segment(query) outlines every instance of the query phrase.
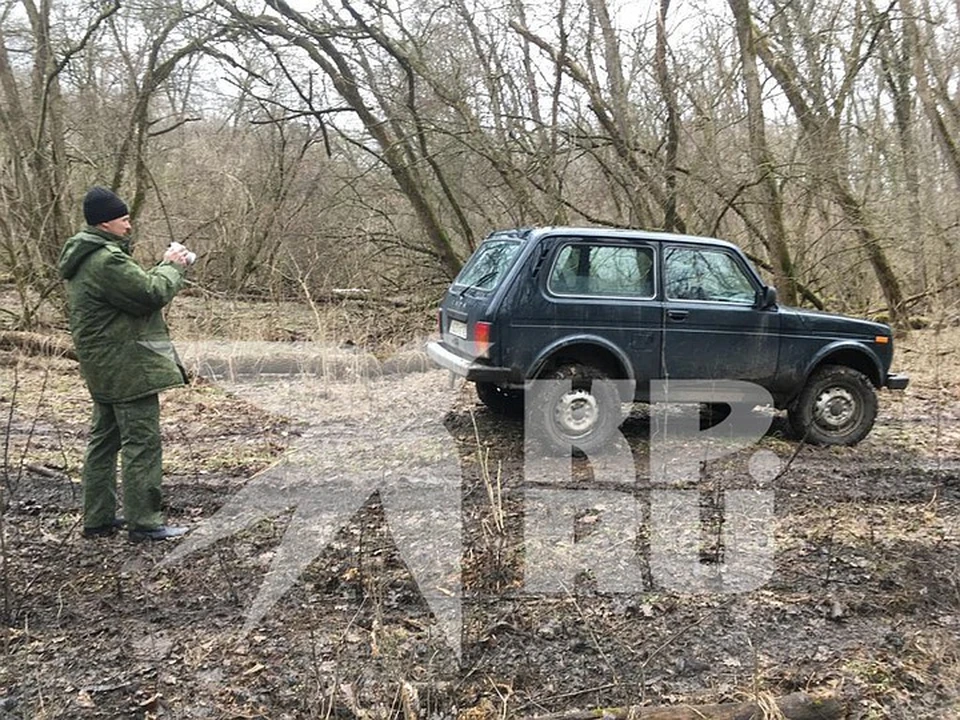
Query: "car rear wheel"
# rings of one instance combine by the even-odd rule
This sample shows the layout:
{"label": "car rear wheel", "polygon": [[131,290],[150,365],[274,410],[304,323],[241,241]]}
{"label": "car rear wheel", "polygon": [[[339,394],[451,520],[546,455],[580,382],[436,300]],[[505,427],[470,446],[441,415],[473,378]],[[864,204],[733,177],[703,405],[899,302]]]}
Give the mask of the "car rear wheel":
{"label": "car rear wheel", "polygon": [[502,388],[494,383],[484,382],[476,382],[476,389],[477,394],[482,403],[494,413],[510,417],[522,417],[524,408],[524,390]]}
{"label": "car rear wheel", "polygon": [[849,367],[829,365],[816,371],[811,377],[796,402],[788,411],[788,417],[792,428],[798,437],[817,445],[854,445],[861,441],[871,430],[877,414],[877,398],[875,389],[866,375]]}
{"label": "car rear wheel", "polygon": [[620,398],[616,387],[602,370],[588,365],[572,364],[561,366],[541,379],[555,382],[538,382],[533,384],[530,412],[526,421],[533,424],[531,431],[553,449],[568,454],[572,448],[588,454],[603,448],[610,442],[621,421]]}

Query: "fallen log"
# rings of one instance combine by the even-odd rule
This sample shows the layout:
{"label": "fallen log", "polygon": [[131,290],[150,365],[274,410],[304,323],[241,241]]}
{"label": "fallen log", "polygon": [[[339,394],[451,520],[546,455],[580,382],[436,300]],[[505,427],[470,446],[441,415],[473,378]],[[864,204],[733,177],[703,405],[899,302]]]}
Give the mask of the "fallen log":
{"label": "fallen log", "polygon": [[21,331],[0,331],[0,349],[8,350],[13,349],[21,350],[30,355],[59,356],[74,360],[78,360],[75,351],[70,341],[53,336]]}
{"label": "fallen log", "polygon": [[799,691],[777,699],[772,698],[755,702],[725,703],[702,705],[681,705],[652,707],[634,706],[572,711],[528,717],[527,720],[705,720],[774,720],[781,717],[785,720],[842,720],[847,714],[846,707],[836,699],[828,696],[812,696]]}

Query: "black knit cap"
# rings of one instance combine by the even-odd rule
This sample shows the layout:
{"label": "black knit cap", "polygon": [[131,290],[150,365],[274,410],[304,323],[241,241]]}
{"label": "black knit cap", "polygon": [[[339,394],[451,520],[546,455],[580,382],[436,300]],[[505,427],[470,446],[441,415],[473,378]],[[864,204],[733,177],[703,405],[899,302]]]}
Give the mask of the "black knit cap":
{"label": "black knit cap", "polygon": [[129,214],[128,206],[114,193],[109,189],[99,186],[94,186],[86,194],[83,201],[83,207],[84,217],[87,224],[93,226],[119,218]]}

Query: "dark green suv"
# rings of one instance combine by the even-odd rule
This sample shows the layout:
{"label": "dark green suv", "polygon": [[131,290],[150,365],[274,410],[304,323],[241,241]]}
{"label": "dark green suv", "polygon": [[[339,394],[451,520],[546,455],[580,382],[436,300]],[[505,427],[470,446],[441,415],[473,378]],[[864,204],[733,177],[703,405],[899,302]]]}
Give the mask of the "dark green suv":
{"label": "dark green suv", "polygon": [[785,408],[795,432],[813,443],[851,445],[863,439],[873,427],[877,409],[876,388],[904,389],[909,378],[890,372],[893,353],[892,329],[887,324],[780,306],[775,289],[766,285],[739,247],[720,240],[655,232],[553,227],[497,232],[487,237],[458,275],[443,300],[439,315],[441,340],[427,344],[428,354],[437,364],[475,383],[480,399],[494,411],[512,413],[523,408],[525,390],[535,378],[569,380],[560,391],[539,400],[533,415],[557,446],[567,443],[586,451],[600,446],[620,423],[620,402],[649,401],[650,381],[664,379],[741,380],[765,387],[777,408]]}

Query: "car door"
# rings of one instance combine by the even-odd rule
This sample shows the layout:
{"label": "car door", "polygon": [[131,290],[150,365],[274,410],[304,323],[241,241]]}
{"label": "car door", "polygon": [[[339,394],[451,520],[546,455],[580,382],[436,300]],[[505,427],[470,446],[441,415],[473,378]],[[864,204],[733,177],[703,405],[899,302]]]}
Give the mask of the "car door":
{"label": "car door", "polygon": [[659,376],[661,325],[660,307],[657,301],[659,274],[655,243],[599,237],[559,237],[550,239],[538,281],[531,288],[532,292],[518,302],[511,328],[515,338],[513,348],[528,348],[532,353],[523,360],[532,368],[538,359],[562,347],[575,344],[616,349],[618,355],[629,363],[635,378],[641,382]]}
{"label": "car door", "polygon": [[663,351],[664,377],[682,379],[724,379],[753,381],[766,386],[776,377],[779,349],[779,314],[776,307],[761,308],[758,301],[761,284],[739,254],[727,247],[689,244],[665,244],[662,257],[664,282],[663,324],[664,330]]}

